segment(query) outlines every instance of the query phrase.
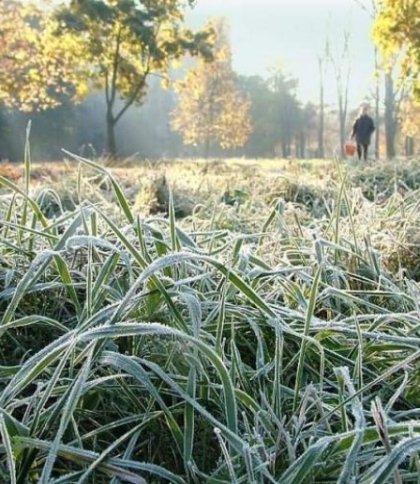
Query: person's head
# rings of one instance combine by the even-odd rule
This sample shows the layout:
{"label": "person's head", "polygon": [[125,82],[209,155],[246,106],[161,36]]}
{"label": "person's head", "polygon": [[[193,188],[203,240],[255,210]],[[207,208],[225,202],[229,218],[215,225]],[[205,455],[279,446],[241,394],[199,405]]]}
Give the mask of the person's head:
{"label": "person's head", "polygon": [[360,108],[360,115],[367,115],[369,112],[369,105],[367,104],[362,104]]}

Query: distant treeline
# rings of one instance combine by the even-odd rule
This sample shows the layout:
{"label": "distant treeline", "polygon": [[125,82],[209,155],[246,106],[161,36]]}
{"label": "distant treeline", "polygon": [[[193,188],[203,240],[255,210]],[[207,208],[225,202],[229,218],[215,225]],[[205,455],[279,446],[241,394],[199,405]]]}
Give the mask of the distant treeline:
{"label": "distant treeline", "polygon": [[[244,147],[233,150],[223,150],[216,146],[210,147],[209,156],[282,157],[312,158],[317,156],[317,107],[312,104],[301,105],[295,93],[297,81],[278,72],[275,79],[266,80],[259,76],[239,77],[240,90],[249,98],[252,133]],[[16,110],[0,110],[0,156],[2,160],[18,160],[22,158],[26,127],[29,120],[32,120],[31,143],[32,155],[35,160],[54,160],[62,158],[62,148],[92,157],[102,156],[107,151],[106,126],[104,122],[105,102],[101,94],[92,94],[81,104],[66,103],[61,106],[38,113],[23,113]],[[203,156],[202,147],[187,146],[183,144],[181,136],[172,129],[170,120],[177,103],[177,93],[172,90],[163,89],[158,79],[151,79],[147,100],[143,106],[132,108],[122,120],[117,129],[120,157],[134,156],[153,159],[175,157]],[[332,156],[337,148],[337,137],[336,114],[332,108],[327,114],[325,134],[325,156]],[[276,81],[276,89],[271,87]]]}
{"label": "distant treeline", "polygon": [[[319,83],[320,95],[316,103],[303,103],[297,96],[298,81],[282,67],[272,68],[266,76],[240,76],[234,71],[227,23],[223,18],[210,20],[201,30],[193,31],[185,26],[185,2],[157,0],[153,2],[61,1],[48,8],[48,1],[22,3],[17,0],[6,0],[1,11],[0,39],[3,43],[0,58],[0,159],[19,160],[22,156],[27,123],[32,120],[31,144],[33,160],[62,159],[62,147],[88,157],[108,155],[113,157],[162,158],[190,157],[319,158],[344,155],[343,149],[358,107],[348,105],[351,68],[349,53],[349,34],[344,32],[343,52],[337,57],[331,54],[330,41],[326,42],[325,53],[319,57],[319,72],[313,81]],[[376,126],[375,155],[392,159],[399,154],[414,155],[420,144],[420,89],[413,77],[417,65],[414,57],[406,60],[413,61],[412,70],[403,70],[403,80],[398,74],[401,69],[396,59],[389,60],[386,71],[375,61],[376,80],[375,91],[369,95]],[[337,106],[329,106],[324,103],[325,79],[326,74],[335,76],[337,88]],[[379,29],[378,38],[389,38]],[[384,10],[385,17],[396,12]],[[413,50],[418,45],[413,37]]]}

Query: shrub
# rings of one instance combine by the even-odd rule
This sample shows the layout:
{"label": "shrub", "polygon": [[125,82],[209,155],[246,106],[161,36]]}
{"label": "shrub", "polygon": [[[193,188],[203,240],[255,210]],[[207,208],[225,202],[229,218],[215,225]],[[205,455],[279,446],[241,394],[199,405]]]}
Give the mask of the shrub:
{"label": "shrub", "polygon": [[0,163],[0,176],[2,176],[8,179],[8,180],[15,181],[19,180],[22,176],[22,169],[21,169],[14,165],[10,164]]}

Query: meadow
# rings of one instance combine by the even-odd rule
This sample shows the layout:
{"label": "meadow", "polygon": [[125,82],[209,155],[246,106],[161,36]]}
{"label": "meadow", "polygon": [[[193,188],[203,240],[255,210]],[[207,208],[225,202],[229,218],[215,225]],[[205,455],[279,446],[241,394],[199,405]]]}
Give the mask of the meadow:
{"label": "meadow", "polygon": [[178,160],[150,163],[130,161],[114,167],[69,155],[65,162],[31,164],[28,147],[23,166],[0,164],[0,482],[21,483],[295,483],[420,483],[420,160],[364,163],[333,160]]}

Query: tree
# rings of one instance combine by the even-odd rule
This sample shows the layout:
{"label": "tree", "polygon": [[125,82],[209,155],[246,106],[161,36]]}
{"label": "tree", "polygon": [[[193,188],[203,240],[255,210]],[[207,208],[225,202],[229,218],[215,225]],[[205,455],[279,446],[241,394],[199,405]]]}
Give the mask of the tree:
{"label": "tree", "polygon": [[374,29],[374,37],[385,59],[393,62],[396,56],[403,51],[403,59],[402,64],[403,74],[408,78],[412,79],[414,94],[417,99],[420,99],[420,30],[419,26],[420,12],[420,2],[417,0],[380,0],[379,5],[379,12],[376,18]]}
{"label": "tree", "polygon": [[38,8],[34,3],[23,3],[13,0],[6,0],[0,10],[0,102],[8,108],[15,108],[27,112],[35,110],[41,111],[61,104],[63,98],[80,98],[85,92],[86,86],[82,83],[76,83],[79,74],[73,65],[72,58],[69,54],[69,47],[75,51],[74,39],[65,38],[63,42],[59,42],[52,34],[56,27],[56,23],[47,10]]}
{"label": "tree", "polygon": [[296,91],[298,84],[298,80],[287,74],[281,65],[277,65],[271,71],[271,75],[268,80],[268,86],[272,94],[271,108],[269,110],[271,118],[271,123],[279,142],[283,158],[291,157],[292,151],[292,143],[296,138],[299,128],[300,111],[299,103],[296,97]]}
{"label": "tree", "polygon": [[329,60],[328,56],[329,52],[329,47],[327,41],[323,55],[318,55],[319,82],[319,112],[318,133],[317,142],[318,140],[317,155],[320,159],[325,157],[324,137],[325,119],[325,83],[326,67]]}
{"label": "tree", "polygon": [[395,158],[396,154],[396,143],[400,119],[399,114],[402,101],[406,98],[407,92],[407,84],[405,80],[401,78],[399,73],[401,69],[397,57],[395,57],[392,64],[389,60],[384,75],[384,104],[385,110],[384,115],[386,156],[389,160]]}
{"label": "tree", "polygon": [[[75,62],[82,66],[93,87],[103,89],[106,101],[106,120],[108,152],[114,157],[117,153],[115,127],[130,107],[135,104],[141,105],[147,92],[147,83],[149,76],[156,75],[166,80],[171,63],[186,54],[211,57],[210,41],[211,33],[209,29],[195,33],[183,27],[184,11],[187,5],[193,6],[195,0],[72,0],[61,5],[56,13],[62,27],[56,31],[58,36],[70,33],[83,42],[83,47],[74,58]],[[118,97],[122,103],[117,107]]]}
{"label": "tree", "polygon": [[386,149],[386,155],[388,159],[394,159],[396,155],[396,150],[395,145],[398,123],[398,109],[399,103],[397,102],[396,95],[395,84],[392,71],[385,72],[385,97],[384,101],[385,105],[385,127]]}
{"label": "tree", "polygon": [[412,97],[406,98],[402,104],[400,112],[401,130],[404,137],[405,156],[413,156],[415,151],[415,141],[420,138],[420,102]]}
{"label": "tree", "polygon": [[[374,22],[374,36],[376,40],[374,53],[375,57],[376,86],[375,93],[376,143],[375,145],[376,157],[379,153],[379,111],[380,91],[379,84],[381,79],[380,70],[385,70],[384,81],[385,130],[386,156],[389,159],[393,159],[396,155],[396,140],[399,122],[399,111],[401,103],[405,96],[407,85],[406,79],[399,79],[401,72],[404,72],[404,66],[401,70],[401,57],[397,47],[403,45],[394,43],[394,39],[386,39],[379,40],[385,32],[390,19],[390,4],[381,0],[355,0],[365,11],[369,13]],[[380,61],[378,45],[381,45],[381,50],[385,58]],[[392,30],[388,30],[388,36],[393,36]],[[398,8],[394,10],[394,15],[398,10]],[[401,5],[403,7],[401,11],[404,11],[405,7]]]}
{"label": "tree", "polygon": [[282,65],[278,65],[270,70],[269,78],[265,79],[259,76],[241,76],[240,81],[241,89],[245,92],[250,102],[250,113],[253,130],[245,147],[246,155],[252,157],[273,157],[280,153],[284,158],[292,155],[293,147],[297,157],[305,157],[312,132],[316,130],[315,120],[317,113],[313,105],[308,104],[302,108],[296,96],[297,80],[293,77],[286,73]]}
{"label": "tree", "polygon": [[185,80],[179,82],[177,86],[179,101],[172,117],[172,128],[181,134],[186,145],[198,145],[204,147],[204,156],[208,156],[212,148],[231,149],[243,146],[247,141],[252,129],[249,115],[250,103],[238,88],[238,79],[232,68],[232,57],[228,39],[228,34],[225,22],[221,18],[209,23],[216,33],[213,61],[199,60],[196,66],[187,73]]}
{"label": "tree", "polygon": [[278,141],[278,133],[274,128],[272,112],[273,108],[273,95],[269,88],[266,80],[256,74],[252,76],[240,76],[239,81],[240,88],[246,95],[250,102],[250,107],[249,114],[251,119],[252,131],[244,148],[246,155],[250,157],[271,157],[275,155],[275,146]]}
{"label": "tree", "polygon": [[319,135],[317,124],[319,116],[316,107],[312,103],[308,102],[306,105],[298,110],[298,120],[296,140],[296,154],[298,158],[306,158],[308,148],[311,143],[311,139],[312,133]]}
{"label": "tree", "polygon": [[324,92],[325,64],[325,60],[320,55],[318,58],[318,65],[320,77],[320,81],[319,88],[320,86],[319,110],[319,116],[318,139],[318,157],[323,159],[325,155],[324,142],[324,135],[325,113],[325,97]]}
{"label": "tree", "polygon": [[327,45],[328,58],[333,68],[336,84],[338,107],[339,128],[340,138],[340,149],[341,157],[345,157],[344,148],[346,140],[346,125],[348,105],[348,97],[349,83],[351,72],[351,68],[349,46],[350,35],[348,31],[344,31],[343,46],[342,51],[334,54],[331,49],[331,46]]}
{"label": "tree", "polygon": [[[375,157],[379,159],[380,153],[380,135],[381,131],[380,122],[380,93],[381,73],[378,47],[376,43],[374,46],[374,58],[375,80],[375,87],[374,98],[375,106],[374,110],[375,124]],[[378,0],[354,0],[371,18],[375,23],[378,13]]]}

